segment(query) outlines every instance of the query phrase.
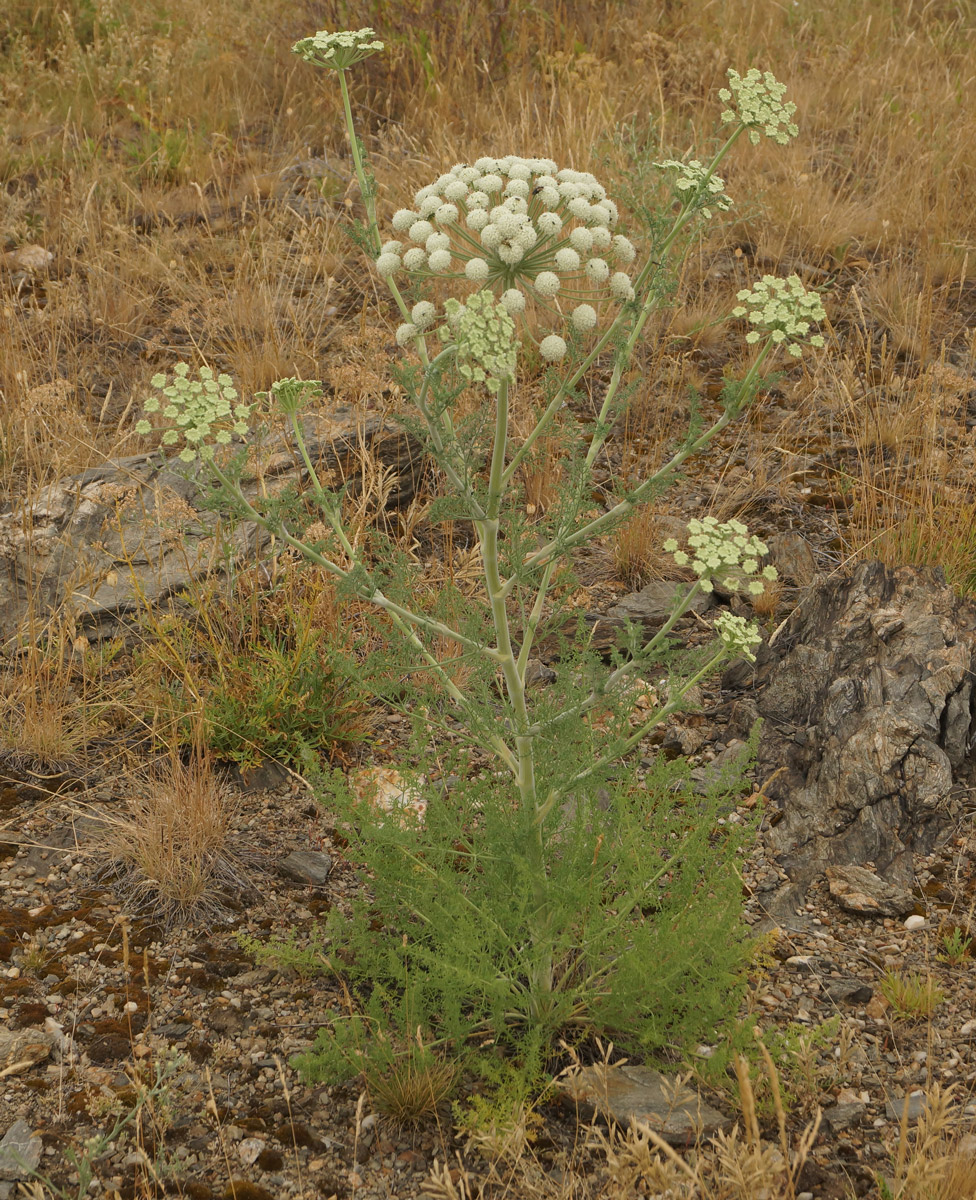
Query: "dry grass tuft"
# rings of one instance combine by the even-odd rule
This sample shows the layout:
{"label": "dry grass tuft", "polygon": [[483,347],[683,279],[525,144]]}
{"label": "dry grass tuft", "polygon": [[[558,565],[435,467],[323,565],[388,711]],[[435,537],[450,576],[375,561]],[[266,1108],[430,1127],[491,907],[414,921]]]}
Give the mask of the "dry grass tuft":
{"label": "dry grass tuft", "polygon": [[931,1017],[936,1007],[944,1001],[945,994],[935,981],[931,974],[907,973],[888,971],[882,980],[880,986],[881,993],[888,1002],[896,1015],[907,1020],[924,1020]]}
{"label": "dry grass tuft", "polygon": [[612,541],[612,551],[615,565],[620,578],[630,586],[639,589],[652,580],[673,576],[675,569],[673,561],[662,549],[663,542],[674,534],[671,526],[662,522],[660,515],[649,509],[641,509],[616,531]]}
{"label": "dry grass tuft", "polygon": [[387,1070],[368,1072],[366,1083],[374,1107],[389,1120],[396,1129],[408,1128],[439,1117],[457,1088],[459,1070],[455,1063],[439,1055],[423,1042],[418,1028],[416,1037],[402,1054],[393,1056]]}
{"label": "dry grass tuft", "polygon": [[111,877],[123,904],[165,926],[200,919],[220,919],[239,906],[241,899],[253,890],[254,864],[233,847],[233,804],[225,786],[220,782],[208,757],[196,753],[187,765],[174,755],[164,767],[149,774],[138,784],[123,816],[99,814],[103,826],[98,835],[98,857],[108,863],[99,869],[102,877]]}

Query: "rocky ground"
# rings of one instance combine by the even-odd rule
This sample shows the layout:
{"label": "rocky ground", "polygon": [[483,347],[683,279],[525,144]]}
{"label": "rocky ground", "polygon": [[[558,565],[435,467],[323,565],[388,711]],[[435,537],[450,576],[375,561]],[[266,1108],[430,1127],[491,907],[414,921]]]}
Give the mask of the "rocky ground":
{"label": "rocky ground", "polygon": [[[307,1086],[288,1063],[343,1004],[339,989],[327,978],[255,963],[237,935],[313,937],[316,920],[359,886],[337,830],[298,778],[275,775],[234,790],[233,842],[249,863],[253,887],[227,919],[161,932],[131,920],[110,886],[96,882],[98,819],[126,804],[126,788],[108,784],[41,801],[32,788],[8,785],[3,792],[6,857],[0,866],[0,1129],[37,1136],[25,1146],[29,1157],[74,1196],[79,1184],[65,1156],[96,1131],[106,1132],[131,1109],[136,1086],[178,1051],[182,1062],[161,1092],[97,1155],[89,1194],[102,1197],[172,1194],[194,1198],[449,1196],[431,1181],[435,1163],[457,1165],[449,1121],[410,1132],[397,1131],[352,1087]],[[969,924],[974,909],[974,830],[964,816],[935,853],[917,862],[913,915],[884,916],[890,896],[834,897],[823,880],[788,925],[769,920],[762,899],[783,876],[759,843],[744,872],[749,919],[764,947],[746,1005],[765,1029],[787,1032],[797,1052],[783,1078],[791,1131],[798,1135],[820,1105],[825,1109],[818,1138],[795,1190],[820,1199],[875,1195],[874,1173],[889,1173],[906,1097],[913,1122],[933,1084],[953,1088],[951,1130],[963,1136],[976,1116],[976,1053]],[[574,1169],[598,1191],[607,1164],[599,1153],[584,1148],[586,1122],[565,1095],[543,1107],[543,1133],[533,1149],[538,1187],[556,1187]],[[889,970],[930,982],[938,990],[928,1011],[899,1011],[880,987]],[[703,765],[727,749],[707,717],[689,715],[665,735],[699,745],[693,756]],[[718,1126],[737,1116],[728,1095],[705,1094]],[[0,1195],[15,1195],[17,1172],[0,1154]],[[472,1179],[486,1176],[488,1166],[469,1154],[464,1164]],[[946,934],[959,929],[956,957],[947,956]],[[702,696],[705,711],[722,698],[716,685]],[[757,800],[753,793],[737,812],[744,818]],[[507,1194],[500,1183],[485,1194]]]}
{"label": "rocky ground", "polygon": [[[107,876],[97,829],[106,816],[124,811],[132,790],[125,780],[61,778],[53,795],[10,760],[0,798],[0,1131],[0,1199],[18,1194],[14,1146],[72,1197],[86,1189],[77,1161],[87,1137],[113,1134],[93,1151],[91,1196],[114,1198],[174,1194],[197,1200],[302,1197],[448,1197],[475,1194],[480,1180],[486,1195],[585,1195],[571,1183],[574,1173],[596,1194],[620,1195],[578,1100],[595,1100],[585,1081],[542,1107],[542,1128],[518,1174],[507,1173],[455,1144],[449,1117],[405,1133],[379,1115],[358,1087],[309,1086],[288,1063],[343,1004],[341,989],[328,977],[257,963],[238,936],[314,938],[315,922],[359,887],[342,836],[299,777],[276,771],[226,784],[234,812],[231,839],[249,879],[228,917],[162,930],[139,922]],[[932,854],[915,857],[912,893],[893,896],[872,873],[816,881],[799,907],[770,916],[766,903],[785,878],[767,847],[774,806],[743,873],[749,922],[757,936],[757,962],[746,1006],[769,1034],[780,1031],[792,1050],[780,1058],[788,1135],[795,1141],[821,1109],[819,1132],[793,1191],[807,1200],[879,1195],[876,1175],[890,1175],[902,1120],[914,1126],[925,1100],[950,1087],[943,1126],[966,1152],[976,1111],[972,962],[976,835],[966,805],[956,806]],[[662,523],[725,505],[772,542],[785,584],[777,610],[767,616],[766,637],[788,616],[816,573],[843,569],[846,511],[840,465],[854,454],[825,408],[798,386],[767,397],[751,422],[748,453],[736,433],[695,466]],[[664,748],[686,754],[699,769],[736,750],[735,696],[714,679],[701,689],[699,711],[684,714],[641,749],[648,758]],[[579,565],[590,611],[604,616],[630,590],[615,577],[605,546]],[[956,422],[961,470],[973,461],[972,382],[958,371],[945,398],[945,418]],[[171,1051],[181,1056],[173,1074],[125,1126],[140,1085],[169,1069]],[[728,1093],[703,1093],[714,1130],[738,1118]],[[762,803],[765,780],[757,775],[731,820],[743,819]],[[649,1080],[609,1073],[601,1081],[607,1100]],[[395,769],[396,717],[391,717],[376,763]],[[770,1090],[758,1095],[764,1137],[777,1140]],[[669,1120],[647,1088],[622,1102]],[[682,627],[688,641],[710,637],[706,623],[692,615]],[[834,429],[832,440],[816,442],[814,427]]]}

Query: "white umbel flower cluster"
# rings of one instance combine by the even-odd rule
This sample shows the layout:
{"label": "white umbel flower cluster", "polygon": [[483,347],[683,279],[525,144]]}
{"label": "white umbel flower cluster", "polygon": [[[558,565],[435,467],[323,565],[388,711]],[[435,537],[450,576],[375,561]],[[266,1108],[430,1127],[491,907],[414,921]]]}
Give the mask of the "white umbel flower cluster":
{"label": "white umbel flower cluster", "polygon": [[373,29],[367,27],[354,31],[327,32],[320,31],[295,43],[291,49],[306,61],[333,70],[345,70],[366,58],[384,49],[384,43],[377,40]]}
{"label": "white umbel flower cluster", "polygon": [[[585,334],[597,328],[604,313],[633,298],[633,287],[626,269],[636,258],[635,248],[625,236],[615,233],[619,210],[592,174],[558,167],[551,159],[508,157],[479,159],[473,164],[459,164],[414,195],[414,208],[396,211],[392,223],[395,232],[413,244],[404,251],[400,242],[387,243],[377,261],[379,274],[390,277],[401,269],[417,278],[440,277],[490,289],[509,313],[525,321],[529,307],[551,325],[554,320]],[[541,339],[552,362],[565,355],[565,340],[555,333]]]}
{"label": "white umbel flower cluster", "polygon": [[722,178],[713,172],[709,173],[707,168],[697,159],[684,162],[677,160],[666,160],[652,164],[658,169],[677,172],[672,185],[676,197],[683,205],[691,200],[698,212],[707,219],[711,218],[713,207],[719,211],[728,211],[732,206],[732,201],[724,192],[725,183]]}
{"label": "white umbel flower cluster", "polygon": [[[181,437],[187,444],[178,457],[185,462],[192,462],[199,457],[205,459],[213,458],[215,446],[231,443],[233,433],[247,434],[252,405],[237,402],[238,394],[230,377],[225,374],[216,375],[208,366],[200,368],[197,379],[191,378],[188,363],[176,363],[172,379],[160,373],[152,377],[151,383],[164,397],[149,396],[143,403],[144,413],[157,414],[174,423],[162,433],[163,446],[177,445]],[[149,435],[154,429],[148,420],[142,419],[135,426],[136,433]]]}
{"label": "white umbel flower cluster", "polygon": [[750,536],[746,526],[737,520],[722,523],[709,515],[701,520],[694,519],[688,523],[688,552],[680,549],[676,539],[669,539],[663,543],[664,550],[671,555],[678,566],[689,566],[697,574],[700,588],[707,593],[714,590],[713,579],[717,579],[725,589],[736,592],[747,579],[746,589],[750,594],[758,595],[764,592],[763,578],[773,582],[778,576],[776,569],[770,565],[760,570],[760,559],[768,553],[768,547],[758,537]]}
{"label": "white umbel flower cluster", "polygon": [[736,294],[741,304],[731,311],[734,318],[746,317],[754,327],[746,334],[746,342],[754,344],[759,341],[763,333],[767,333],[775,344],[785,344],[789,353],[796,358],[802,355],[802,342],[817,347],[824,347],[824,338],[818,334],[809,334],[813,324],[825,320],[826,314],[819,294],[806,289],[798,276],[794,274],[784,279],[766,275],[750,289],[744,289]]}
{"label": "white umbel flower cluster", "polygon": [[779,144],[788,144],[789,140],[798,135],[798,128],[792,119],[796,111],[796,104],[782,101],[787,86],[779,82],[771,72],[762,72],[752,67],[743,78],[733,69],[728,70],[729,88],[719,90],[719,98],[726,103],[735,105],[722,112],[721,119],[724,124],[739,121],[748,128],[748,135],[753,144],[758,144],[763,134]]}

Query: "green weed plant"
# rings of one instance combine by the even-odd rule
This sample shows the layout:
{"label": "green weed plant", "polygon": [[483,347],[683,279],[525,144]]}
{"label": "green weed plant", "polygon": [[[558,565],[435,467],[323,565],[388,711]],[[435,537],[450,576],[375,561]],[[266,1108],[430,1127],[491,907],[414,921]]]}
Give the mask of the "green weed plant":
{"label": "green weed plant", "polygon": [[[691,788],[687,761],[656,759],[642,778],[635,750],[652,730],[686,705],[689,690],[732,658],[753,658],[760,632],[726,610],[714,620],[715,643],[692,653],[676,644],[674,629],[697,595],[722,588],[757,595],[776,570],[762,565],[767,548],[740,523],[704,518],[662,548],[695,576],[655,637],[631,624],[607,671],[591,645],[589,626],[571,618],[574,555],[658,496],[686,462],[750,407],[779,351],[797,359],[807,344],[820,345],[821,300],[797,279],[766,276],[741,291],[732,314],[754,354],[742,379],[727,379],[720,414],[707,429],[698,420],[666,464],[635,486],[622,486],[604,512],[592,511],[593,471],[632,392],[626,382],[648,320],[671,296],[674,267],[702,222],[732,205],[717,169],[739,138],[785,142],[795,135],[794,108],[771,73],[730,71],[722,119],[728,134],[709,160],[666,160],[653,165],[667,195],[643,256],[620,230],[617,206],[594,176],[538,157],[485,157],[450,168],[393,214],[391,239],[380,235],[375,186],[353,118],[347,74],[359,61],[384,49],[369,29],[304,38],[293,48],[304,60],[337,73],[366,221],[355,234],[400,315],[397,379],[410,402],[401,424],[422,441],[447,493],[432,508],[432,521],[469,521],[480,549],[482,590],[454,622],[417,605],[418,566],[377,533],[369,557],[343,526],[343,493],[322,482],[307,451],[302,410],[317,394],[315,381],[280,379],[268,394],[290,425],[326,535],[314,544],[297,536],[277,508],[248,503],[236,483],[233,442],[254,418],[229,378],[183,365],[152,380],[158,394],[147,404],[186,463],[207,463],[228,507],[336,578],[340,594],[370,603],[386,633],[384,648],[364,664],[363,678],[412,719],[411,743],[398,768],[407,791],[427,799],[425,815],[360,803],[341,772],[321,773],[320,799],[348,823],[349,851],[371,892],[348,915],[330,914],[326,944],[357,1005],[326,1028],[298,1064],[309,1078],[369,1077],[371,1055],[382,1065],[395,1047],[412,1046],[452,1064],[499,1052],[537,1078],[561,1037],[606,1036],[627,1052],[664,1056],[713,1035],[737,1011],[747,958],[738,865],[753,832],[746,823],[724,821],[741,787],[741,765],[698,793]],[[560,447],[563,488],[542,514],[530,514],[520,489],[520,468],[543,438]],[[515,394],[529,377],[544,388],[544,407],[533,429],[517,440],[510,425]],[[590,437],[583,441],[569,409],[590,372],[602,372],[601,406]],[[562,641],[557,679],[545,688],[530,688],[533,647],[549,635]],[[633,696],[653,682],[659,700],[649,713],[636,710]],[[455,649],[450,663],[434,652],[444,642]],[[432,793],[433,774],[447,785]]]}
{"label": "green weed plant", "polygon": [[298,769],[314,768],[321,758],[365,740],[369,723],[368,694],[357,681],[354,649],[349,638],[330,621],[331,584],[296,571],[281,584],[253,589],[250,598],[241,594],[240,578],[236,594],[200,585],[187,593],[185,614],[152,619],[153,643],[139,655],[158,695],[157,711],[170,710],[181,742],[190,746],[200,739],[220,757],[249,769],[269,758]]}

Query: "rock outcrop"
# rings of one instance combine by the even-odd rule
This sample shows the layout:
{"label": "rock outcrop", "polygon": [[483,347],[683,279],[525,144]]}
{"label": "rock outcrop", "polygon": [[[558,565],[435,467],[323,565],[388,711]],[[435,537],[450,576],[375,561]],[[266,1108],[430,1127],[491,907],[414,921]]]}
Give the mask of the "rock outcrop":
{"label": "rock outcrop", "polygon": [[976,605],[953,594],[941,571],[910,567],[892,569],[872,561],[858,566],[848,578],[820,580],[806,595],[757,667],[758,712],[764,719],[759,768],[770,781],[765,793],[778,809],[768,834],[770,845],[795,886],[780,897],[784,908],[797,901],[807,885],[830,865],[871,865],[893,887],[912,890],[912,852],[929,853],[951,827],[965,795],[976,781]]}
{"label": "rock outcrop", "polygon": [[[91,638],[113,636],[145,608],[158,605],[196,581],[266,544],[269,536],[246,521],[234,524],[203,505],[197,482],[183,471],[178,461],[159,452],[116,460],[41,489],[36,496],[0,516],[0,638],[4,644],[19,634],[38,636],[55,614]],[[325,413],[310,413],[303,421],[309,455],[323,479],[339,487],[348,480],[358,483],[361,453],[367,452],[377,467],[389,473],[385,502],[390,507],[408,502],[416,490],[424,459],[418,442],[381,416],[358,413],[348,406]],[[241,485],[249,500],[292,486],[304,487],[307,474],[292,437],[286,433],[268,434],[253,443]]]}

